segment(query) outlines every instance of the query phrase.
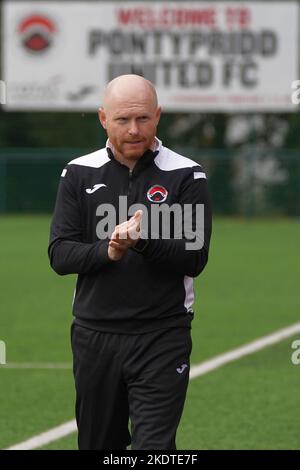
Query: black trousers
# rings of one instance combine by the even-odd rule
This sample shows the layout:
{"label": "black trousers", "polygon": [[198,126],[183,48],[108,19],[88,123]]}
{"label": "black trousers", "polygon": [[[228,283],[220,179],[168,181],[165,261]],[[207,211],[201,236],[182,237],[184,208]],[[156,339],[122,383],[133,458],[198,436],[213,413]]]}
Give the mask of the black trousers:
{"label": "black trousers", "polygon": [[[74,364],[73,368],[76,392],[76,417],[78,428],[78,441],[79,449],[125,449],[131,443],[131,449],[158,449],[171,450],[176,449],[175,439],[185,400],[189,377],[189,361],[192,346],[190,328],[172,328],[136,335],[128,335],[100,332],[73,324],[71,330],[71,336]],[[131,422],[131,434],[128,429],[129,417]]]}

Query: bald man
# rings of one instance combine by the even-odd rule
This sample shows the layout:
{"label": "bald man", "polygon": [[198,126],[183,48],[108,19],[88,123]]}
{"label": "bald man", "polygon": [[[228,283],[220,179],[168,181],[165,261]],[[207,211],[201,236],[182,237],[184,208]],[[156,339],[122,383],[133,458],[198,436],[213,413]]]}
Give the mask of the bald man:
{"label": "bald man", "polygon": [[[131,172],[137,162],[148,149],[154,150],[155,146],[155,138],[157,126],[161,115],[161,109],[157,104],[157,96],[155,88],[151,82],[137,75],[123,75],[112,80],[108,85],[105,91],[103,107],[99,108],[99,119],[109,138],[110,146],[115,158],[121,163],[127,166]],[[116,227],[109,245],[108,253],[110,258],[115,260],[120,258],[122,254],[130,247],[135,245],[137,241],[125,236],[121,238],[118,233],[121,229],[126,230],[128,226],[124,227]],[[139,210],[131,220],[133,230],[138,229],[141,221],[142,214]]]}
{"label": "bald man", "polygon": [[52,268],[61,275],[74,273],[78,275],[73,304],[74,319],[71,330],[76,396],[76,414],[79,449],[125,449],[131,444],[132,449],[176,450],[176,433],[183,410],[188,383],[191,348],[191,326],[194,300],[193,279],[202,272],[207,262],[211,232],[211,214],[205,173],[199,164],[164,147],[156,135],[161,112],[154,87],[148,80],[136,75],[123,75],[110,82],[105,91],[103,105],[99,110],[99,119],[108,136],[106,147],[71,161],[62,172],[53,218],[48,252]]}

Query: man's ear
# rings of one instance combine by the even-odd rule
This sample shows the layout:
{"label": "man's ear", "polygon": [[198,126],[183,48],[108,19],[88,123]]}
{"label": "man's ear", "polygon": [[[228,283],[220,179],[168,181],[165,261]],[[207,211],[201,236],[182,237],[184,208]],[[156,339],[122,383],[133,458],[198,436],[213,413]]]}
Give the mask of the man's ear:
{"label": "man's ear", "polygon": [[156,115],[157,123],[159,122],[161,115],[161,111],[162,111],[161,107],[158,107],[156,111]]}
{"label": "man's ear", "polygon": [[98,111],[98,114],[99,120],[103,128],[106,129],[106,116],[104,110],[104,108],[100,107]]}

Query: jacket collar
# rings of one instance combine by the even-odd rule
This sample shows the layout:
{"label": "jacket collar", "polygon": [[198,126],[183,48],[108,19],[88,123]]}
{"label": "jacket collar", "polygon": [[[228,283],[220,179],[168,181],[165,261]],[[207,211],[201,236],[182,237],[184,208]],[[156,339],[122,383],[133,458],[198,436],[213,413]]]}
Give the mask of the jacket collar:
{"label": "jacket collar", "polygon": [[[162,146],[162,143],[156,136],[153,148],[151,149],[146,150],[145,152],[140,158],[133,169],[133,175],[135,175],[140,172],[150,164],[153,162],[154,158],[158,155],[160,151]],[[109,138],[106,143],[106,147],[107,153],[110,159],[116,163],[124,167],[126,167],[127,166],[123,164],[118,161],[115,157],[113,152],[113,148],[109,140]]]}

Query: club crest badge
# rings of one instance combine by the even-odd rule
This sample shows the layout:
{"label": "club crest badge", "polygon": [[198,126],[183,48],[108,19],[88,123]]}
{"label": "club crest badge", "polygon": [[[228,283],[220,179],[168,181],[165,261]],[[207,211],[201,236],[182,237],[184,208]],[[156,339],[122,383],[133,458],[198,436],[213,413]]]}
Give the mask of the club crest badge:
{"label": "club crest badge", "polygon": [[153,185],[147,192],[147,196],[148,200],[154,203],[160,203],[164,202],[167,198],[168,194],[168,191],[163,186],[159,185]]}

